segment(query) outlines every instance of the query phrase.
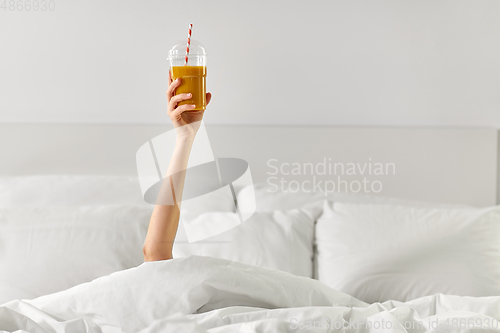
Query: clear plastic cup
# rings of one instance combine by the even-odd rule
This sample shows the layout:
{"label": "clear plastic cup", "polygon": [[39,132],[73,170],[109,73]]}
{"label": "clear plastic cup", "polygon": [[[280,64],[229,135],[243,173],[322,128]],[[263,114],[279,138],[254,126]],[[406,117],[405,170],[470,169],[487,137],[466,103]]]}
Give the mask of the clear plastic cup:
{"label": "clear plastic cup", "polygon": [[177,44],[170,50],[168,59],[170,62],[170,70],[173,80],[181,77],[181,84],[175,91],[175,95],[186,93],[191,93],[193,98],[179,102],[178,105],[191,104],[195,104],[195,110],[204,110],[206,107],[206,80],[207,70],[206,66],[207,62],[207,56],[205,50],[197,40],[191,40],[190,44],[190,48],[187,65],[185,64],[186,50],[186,42]]}

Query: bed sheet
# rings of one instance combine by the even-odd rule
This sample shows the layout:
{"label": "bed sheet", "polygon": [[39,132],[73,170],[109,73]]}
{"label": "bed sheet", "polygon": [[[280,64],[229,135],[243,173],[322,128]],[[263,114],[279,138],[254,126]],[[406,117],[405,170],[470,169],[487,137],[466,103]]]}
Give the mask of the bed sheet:
{"label": "bed sheet", "polygon": [[382,303],[367,304],[351,296],[332,289],[316,280],[264,268],[211,257],[192,256],[172,260],[146,263],[134,268],[112,274],[64,291],[30,300],[15,300],[0,306],[0,332],[41,332],[92,333],[139,332],[144,333],[167,332],[397,332],[499,332],[500,308],[500,297],[466,297],[438,294],[404,302],[389,301]]}

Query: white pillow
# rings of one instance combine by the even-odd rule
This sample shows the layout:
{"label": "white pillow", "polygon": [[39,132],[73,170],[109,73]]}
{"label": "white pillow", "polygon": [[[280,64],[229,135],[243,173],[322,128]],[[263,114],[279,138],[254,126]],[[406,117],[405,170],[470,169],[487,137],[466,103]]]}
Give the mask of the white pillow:
{"label": "white pillow", "polygon": [[318,279],[329,286],[369,303],[390,300],[406,301],[424,296],[438,293],[471,296],[500,296],[500,206],[487,208],[430,208],[387,205],[334,203],[333,209],[325,202],[323,215],[318,219],[316,226],[316,259]]}
{"label": "white pillow", "polygon": [[299,276],[312,277],[313,237],[314,223],[322,210],[322,201],[288,211],[259,212],[254,214],[246,221],[239,225],[239,218],[237,213],[210,213],[199,216],[204,223],[209,224],[214,223],[237,226],[219,235],[194,243],[186,243],[181,227],[172,252],[174,257],[185,257],[191,255],[209,256],[237,261],[248,264],[256,265],[288,272]]}
{"label": "white pillow", "polygon": [[[304,192],[300,191],[296,192],[286,192],[278,191],[274,192],[270,186],[261,183],[253,186],[247,186],[243,188],[238,192],[237,197],[238,202],[248,202],[254,195],[256,203],[256,212],[267,212],[277,210],[287,210],[303,206],[303,205],[325,199],[324,193]],[[465,205],[434,203],[375,195],[371,195],[363,193],[354,193],[335,192],[329,193],[326,197],[329,201],[349,203],[366,203],[389,204],[428,207],[468,207]]]}
{"label": "white pillow", "polygon": [[0,211],[0,305],[13,299],[32,298],[59,291],[113,272],[133,267],[143,263],[142,248],[153,206],[111,205],[106,206],[57,207],[41,208],[5,209]]}

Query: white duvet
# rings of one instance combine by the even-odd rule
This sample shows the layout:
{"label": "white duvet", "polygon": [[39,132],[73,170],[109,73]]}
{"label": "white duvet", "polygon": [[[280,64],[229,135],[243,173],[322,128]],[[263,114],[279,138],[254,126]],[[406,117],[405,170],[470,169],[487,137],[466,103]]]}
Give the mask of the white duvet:
{"label": "white duvet", "polygon": [[315,280],[263,268],[215,258],[194,256],[166,261],[145,263],[138,267],[112,274],[61,292],[31,300],[13,301],[0,306],[0,332],[56,332],[79,333],[102,332],[139,332],[143,333],[166,332],[431,332],[435,331],[456,332],[487,332],[500,331],[500,297],[462,297],[438,294],[403,303],[391,301],[380,303],[368,304],[330,288]]}

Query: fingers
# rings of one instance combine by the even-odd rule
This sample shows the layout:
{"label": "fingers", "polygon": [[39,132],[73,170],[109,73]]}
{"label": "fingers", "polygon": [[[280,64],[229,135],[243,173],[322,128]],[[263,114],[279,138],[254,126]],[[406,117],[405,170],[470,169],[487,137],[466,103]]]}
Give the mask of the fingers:
{"label": "fingers", "polygon": [[172,97],[175,90],[180,84],[181,79],[179,78],[178,78],[170,84],[169,85],[166,93],[167,95],[167,99],[169,102]]}
{"label": "fingers", "polygon": [[168,83],[169,87],[172,82],[171,72],[169,68]]}
{"label": "fingers", "polygon": [[172,97],[171,98],[169,102],[169,108],[170,110],[174,110],[177,104],[178,103],[184,100],[188,100],[192,97],[191,94],[192,93],[184,93],[186,94],[182,94],[176,95]]}
{"label": "fingers", "polygon": [[171,113],[171,117],[176,117],[180,116],[183,112],[189,111],[195,108],[196,106],[193,104],[186,104],[184,105],[179,106]]}
{"label": "fingers", "polygon": [[210,92],[206,94],[206,105],[208,105],[211,100],[212,95]]}

